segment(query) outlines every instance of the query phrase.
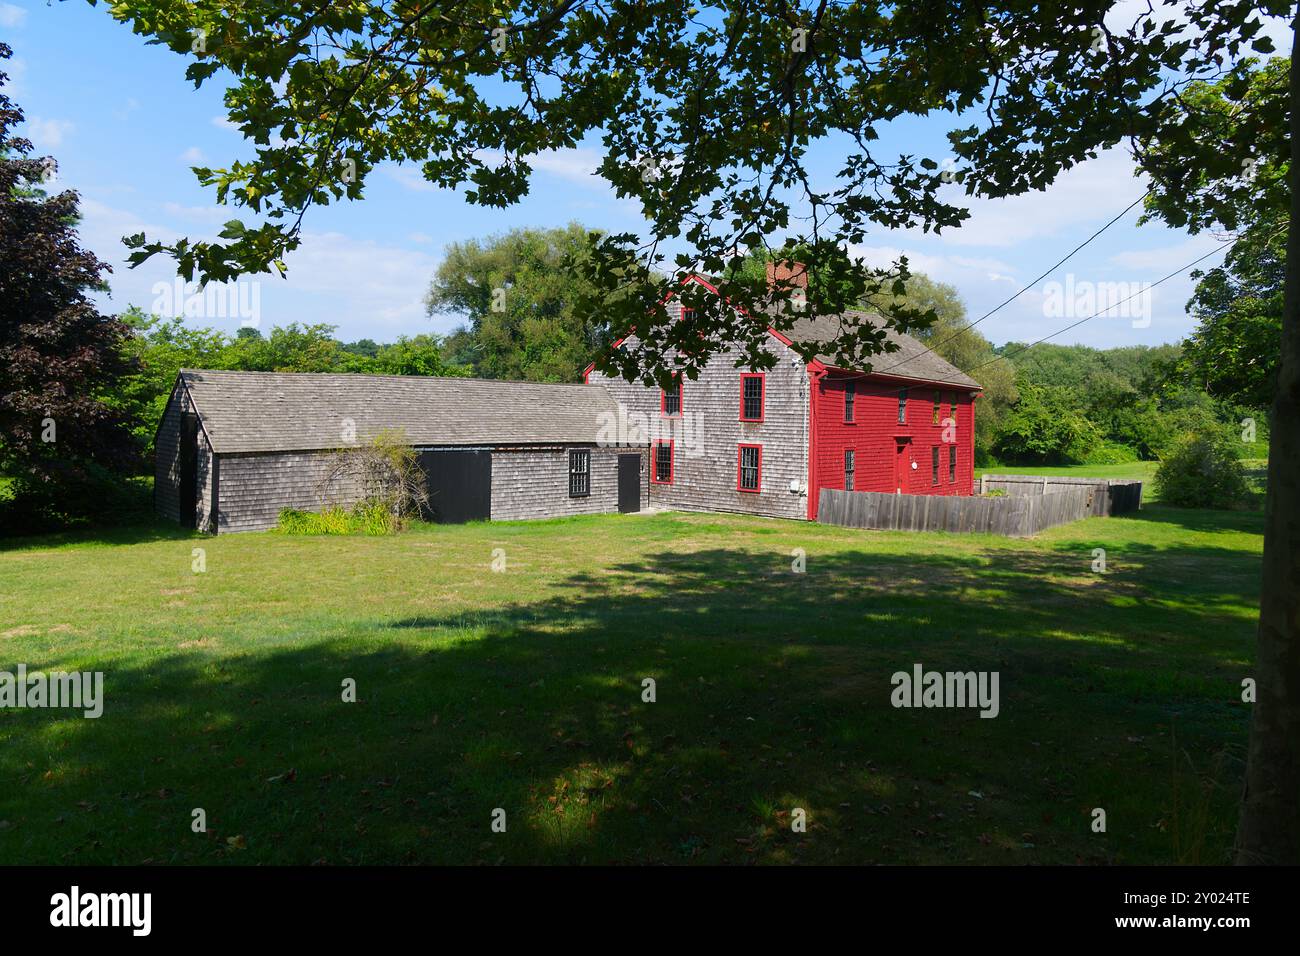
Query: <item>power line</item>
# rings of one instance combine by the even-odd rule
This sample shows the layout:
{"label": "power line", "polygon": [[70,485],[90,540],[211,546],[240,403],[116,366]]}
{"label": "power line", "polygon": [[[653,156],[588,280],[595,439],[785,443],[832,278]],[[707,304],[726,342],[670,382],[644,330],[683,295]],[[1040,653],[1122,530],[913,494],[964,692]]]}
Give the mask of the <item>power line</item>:
{"label": "power line", "polygon": [[878,371],[882,374],[905,364],[946,344],[965,332],[973,328],[1009,304],[1049,275],[1107,230],[1151,194],[1149,190],[1046,270],[1005,300],[973,322],[939,342],[927,347],[922,353]]}
{"label": "power line", "polygon": [[1170,273],[1143,289],[1131,295],[1065,327],[1010,354],[1004,354],[966,370],[966,375],[995,362],[1022,354],[1037,345],[1066,332],[1123,304],[1138,296],[1146,293],[1165,282],[1187,271],[1206,259],[1229,249],[1239,240],[1235,239],[1230,242],[1206,253],[1190,263]]}

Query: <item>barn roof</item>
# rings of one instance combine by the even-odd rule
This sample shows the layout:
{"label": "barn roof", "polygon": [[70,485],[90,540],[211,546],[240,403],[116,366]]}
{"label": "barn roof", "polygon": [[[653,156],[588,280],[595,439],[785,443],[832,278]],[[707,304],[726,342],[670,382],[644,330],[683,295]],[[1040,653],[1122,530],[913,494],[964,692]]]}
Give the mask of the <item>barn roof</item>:
{"label": "barn roof", "polygon": [[594,443],[606,417],[618,411],[612,396],[601,386],[531,383],[458,378],[356,374],[184,370],[180,373],[215,453],[330,449],[344,445],[345,419],[354,422],[357,440],[363,442],[385,429],[401,429],[409,445],[480,445]]}
{"label": "barn roof", "polygon": [[[944,359],[915,338],[889,327],[883,327],[886,339],[898,347],[897,351],[884,353],[876,357],[870,374],[885,375],[976,389],[982,388],[978,382]],[[798,317],[792,328],[784,333],[792,341],[800,342],[833,340],[843,333],[840,316]],[[848,310],[843,315],[853,319],[855,323],[870,322],[877,327],[882,327],[884,322],[880,316],[858,310]],[[826,365],[839,367],[834,357],[820,354],[815,357]]]}

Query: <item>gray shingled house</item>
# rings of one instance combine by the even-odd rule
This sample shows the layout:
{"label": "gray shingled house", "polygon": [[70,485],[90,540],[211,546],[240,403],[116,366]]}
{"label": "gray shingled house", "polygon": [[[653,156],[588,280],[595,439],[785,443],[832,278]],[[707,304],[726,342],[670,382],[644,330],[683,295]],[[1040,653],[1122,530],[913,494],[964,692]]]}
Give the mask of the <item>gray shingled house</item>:
{"label": "gray shingled house", "polygon": [[[430,488],[430,519],[439,521],[494,520],[639,510],[647,503],[645,445],[620,445],[597,441],[602,429],[615,419],[617,406],[607,390],[599,386],[525,383],[433,377],[181,370],[156,434],[155,510],[161,516],[210,533],[273,528],[283,508],[315,510],[322,506],[320,483],[333,450],[364,442],[384,429],[400,429],[418,454]],[[332,488],[331,501],[346,505],[354,501],[358,489]]]}

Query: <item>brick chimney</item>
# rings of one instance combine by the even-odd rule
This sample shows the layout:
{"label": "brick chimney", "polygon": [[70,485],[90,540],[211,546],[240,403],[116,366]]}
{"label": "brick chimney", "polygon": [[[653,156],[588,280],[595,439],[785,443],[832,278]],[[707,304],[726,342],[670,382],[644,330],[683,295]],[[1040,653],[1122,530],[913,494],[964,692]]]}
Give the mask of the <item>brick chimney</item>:
{"label": "brick chimney", "polygon": [[788,292],[794,288],[807,289],[807,273],[805,264],[788,260],[784,260],[777,262],[769,261],[766,265],[767,288],[770,293],[780,290]]}

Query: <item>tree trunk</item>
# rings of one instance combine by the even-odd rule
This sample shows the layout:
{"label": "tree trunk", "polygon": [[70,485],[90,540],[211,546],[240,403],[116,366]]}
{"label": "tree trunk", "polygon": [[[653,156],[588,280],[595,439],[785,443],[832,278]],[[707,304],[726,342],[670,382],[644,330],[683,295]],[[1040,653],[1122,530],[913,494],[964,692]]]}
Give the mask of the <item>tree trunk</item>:
{"label": "tree trunk", "polygon": [[1236,843],[1236,862],[1243,864],[1300,864],[1300,322],[1297,315],[1300,304],[1300,191],[1300,73],[1296,64],[1300,48],[1300,10],[1293,21],[1293,45],[1290,72],[1290,220],[1287,247],[1279,382],[1272,413],[1268,469],[1262,587],[1255,674],[1258,695],[1253,707],[1245,786]]}

